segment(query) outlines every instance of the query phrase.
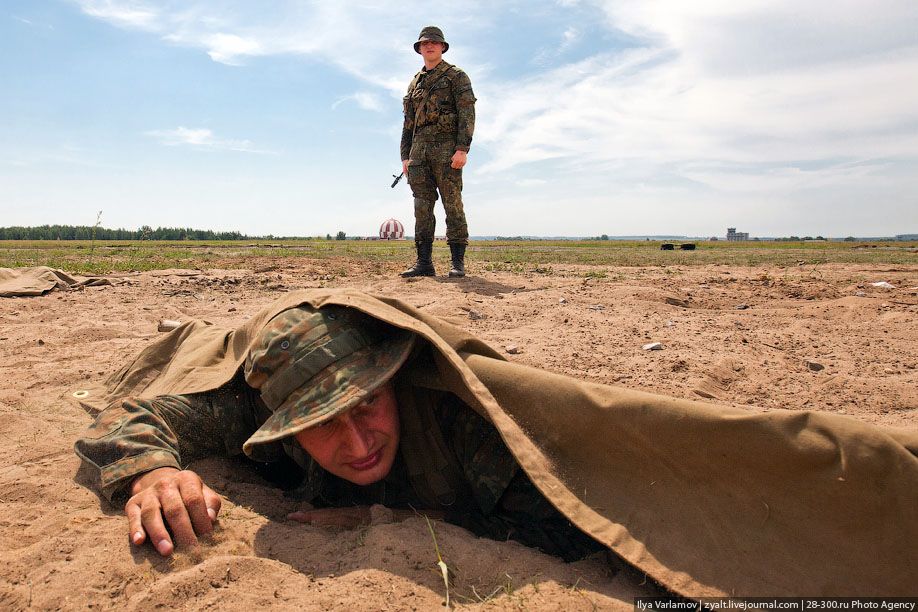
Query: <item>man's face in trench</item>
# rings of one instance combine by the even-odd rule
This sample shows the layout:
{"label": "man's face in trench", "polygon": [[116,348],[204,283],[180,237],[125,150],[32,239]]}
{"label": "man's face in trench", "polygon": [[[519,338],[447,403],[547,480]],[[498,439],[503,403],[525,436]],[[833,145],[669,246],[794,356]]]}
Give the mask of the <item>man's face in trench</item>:
{"label": "man's face in trench", "polygon": [[301,447],[327,471],[339,477],[359,485],[368,485],[383,479],[391,470],[399,445],[399,422],[397,402],[392,383],[386,383],[360,404],[324,423],[299,432],[295,437]]}

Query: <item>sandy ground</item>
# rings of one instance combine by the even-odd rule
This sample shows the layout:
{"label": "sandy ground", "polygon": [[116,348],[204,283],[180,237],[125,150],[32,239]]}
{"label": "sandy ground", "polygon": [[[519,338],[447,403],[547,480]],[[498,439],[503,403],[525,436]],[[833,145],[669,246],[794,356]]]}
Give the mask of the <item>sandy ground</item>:
{"label": "sandy ground", "polygon": [[[425,279],[408,282],[394,277],[396,270],[358,262],[258,259],[246,270],[169,271],[124,275],[120,285],[0,301],[0,441],[0,609],[157,608],[245,610],[269,605],[279,609],[436,609],[443,604],[445,592],[428,526],[421,518],[341,532],[285,522],[284,515],[295,506],[239,463],[215,458],[193,465],[226,500],[216,535],[198,551],[164,561],[149,548],[129,547],[124,516],[79,484],[78,463],[71,446],[91,417],[65,398],[85,380],[100,380],[157,337],[157,320],[201,318],[233,326],[286,291],[302,287],[343,286],[399,296],[474,333],[502,351],[515,344],[509,359],[609,384],[763,410],[780,409],[835,411],[878,424],[918,428],[918,266],[826,266],[790,269],[762,267],[600,268],[553,266],[551,273],[491,273],[473,269],[467,280]],[[438,545],[452,573],[451,601],[467,608],[563,610],[631,608],[633,596],[649,592],[643,576],[613,568],[602,554],[570,565],[513,543],[481,540],[458,528],[435,521]],[[663,350],[641,350],[650,342],[662,342]],[[896,288],[873,287],[884,280]]]}

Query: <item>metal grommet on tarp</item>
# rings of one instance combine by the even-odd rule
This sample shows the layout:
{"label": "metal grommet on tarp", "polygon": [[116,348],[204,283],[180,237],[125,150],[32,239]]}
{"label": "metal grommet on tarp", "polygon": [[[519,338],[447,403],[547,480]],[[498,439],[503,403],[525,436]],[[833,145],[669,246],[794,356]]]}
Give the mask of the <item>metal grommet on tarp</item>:
{"label": "metal grommet on tarp", "polygon": [[80,390],[73,392],[72,396],[77,399],[83,399],[89,396],[90,392],[86,390]]}

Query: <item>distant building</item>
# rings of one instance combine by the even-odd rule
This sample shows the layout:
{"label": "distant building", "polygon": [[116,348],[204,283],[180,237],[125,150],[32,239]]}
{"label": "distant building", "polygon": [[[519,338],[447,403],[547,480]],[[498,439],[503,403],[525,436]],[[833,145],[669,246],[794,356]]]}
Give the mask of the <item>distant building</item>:
{"label": "distant building", "polygon": [[749,240],[749,232],[737,232],[735,228],[728,228],[726,238],[727,241],[745,241]]}
{"label": "distant building", "polygon": [[918,240],[918,234],[901,234],[895,236],[896,240],[903,241],[914,241]]}

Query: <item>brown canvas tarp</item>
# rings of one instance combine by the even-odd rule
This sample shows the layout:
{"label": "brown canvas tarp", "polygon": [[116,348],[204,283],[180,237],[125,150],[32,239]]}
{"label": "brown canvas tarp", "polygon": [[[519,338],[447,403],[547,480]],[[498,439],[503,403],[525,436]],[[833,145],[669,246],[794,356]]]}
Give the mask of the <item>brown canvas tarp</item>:
{"label": "brown canvas tarp", "polygon": [[275,313],[301,303],[347,305],[421,335],[436,348],[429,384],[452,390],[497,426],[508,446],[543,494],[578,526],[669,589],[688,596],[732,595],[745,596],[772,595],[895,596],[915,595],[918,576],[918,436],[912,431],[883,429],[835,414],[793,411],[752,412],[590,383],[509,362],[470,334],[398,300],[350,290],[319,290],[292,292],[233,331],[191,321],[152,346],[108,381],[107,388],[86,400],[97,407],[128,394],[190,393],[212,389],[228,381],[244,360],[254,333]]}
{"label": "brown canvas tarp", "polygon": [[68,290],[86,286],[112,285],[110,279],[92,277],[88,278],[84,277],[72,276],[62,271],[46,267],[32,267],[30,268],[0,268],[0,297],[20,297],[39,296],[56,289]]}

